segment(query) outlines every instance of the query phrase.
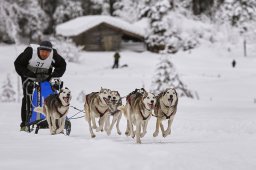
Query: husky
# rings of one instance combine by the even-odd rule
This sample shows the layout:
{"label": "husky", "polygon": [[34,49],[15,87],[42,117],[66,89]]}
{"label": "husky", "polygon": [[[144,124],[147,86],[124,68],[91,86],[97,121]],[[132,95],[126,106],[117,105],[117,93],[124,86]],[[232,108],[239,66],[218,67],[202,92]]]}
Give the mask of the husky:
{"label": "husky", "polygon": [[[177,111],[178,100],[178,96],[176,90],[172,88],[169,88],[162,92],[157,96],[156,101],[156,105],[154,111],[155,116],[157,117],[155,133],[154,131],[153,135],[154,137],[158,136],[159,131],[159,127],[161,128],[162,134],[163,137],[167,137],[166,136],[171,134],[171,126],[174,119],[174,117]],[[164,130],[164,125],[163,127],[162,121],[167,119],[168,121],[168,126],[166,130]]]}
{"label": "husky", "polygon": [[65,124],[66,116],[68,113],[69,108],[71,99],[72,99],[71,92],[68,88],[63,88],[65,89],[61,89],[58,94],[52,94],[46,98],[45,98],[43,107],[37,107],[33,110],[36,112],[42,113],[45,114],[46,118],[50,131],[50,132],[52,135],[56,134],[63,133],[64,128]]}
{"label": "husky", "polygon": [[[128,137],[130,134],[133,139],[136,135],[136,143],[141,143],[141,138],[145,136],[148,122],[150,120],[156,101],[155,95],[144,90],[142,91],[136,91],[135,89],[135,91],[129,94],[126,99],[127,101],[126,105],[123,107],[119,107],[124,113],[127,119],[127,127],[126,132],[125,132]],[[135,125],[136,129],[134,134],[133,127]],[[141,127],[142,129],[142,134],[141,131]]]}
{"label": "husky", "polygon": [[[110,89],[102,88],[102,86],[99,92],[93,92],[85,96],[85,105],[84,103],[85,117],[86,121],[88,121],[89,125],[89,129],[92,138],[96,137],[92,129],[96,129],[96,132],[101,131],[103,131],[103,127],[106,120],[107,115],[109,112],[109,102],[111,98],[111,93],[110,95],[111,90]],[[99,118],[99,127],[96,126],[95,118]],[[107,130],[107,126],[105,124],[105,131]]]}
{"label": "husky", "polygon": [[110,135],[113,127],[116,122],[116,126],[117,132],[120,136],[121,134],[121,130],[120,132],[119,126],[120,120],[122,116],[122,113],[119,109],[118,111],[118,107],[122,105],[122,102],[121,97],[118,91],[111,91],[111,99],[109,103],[109,107],[110,111],[108,115],[108,118],[105,120],[108,122],[106,122],[109,126],[109,122],[110,116],[113,116],[112,122],[110,126],[108,127],[107,131],[107,135]]}

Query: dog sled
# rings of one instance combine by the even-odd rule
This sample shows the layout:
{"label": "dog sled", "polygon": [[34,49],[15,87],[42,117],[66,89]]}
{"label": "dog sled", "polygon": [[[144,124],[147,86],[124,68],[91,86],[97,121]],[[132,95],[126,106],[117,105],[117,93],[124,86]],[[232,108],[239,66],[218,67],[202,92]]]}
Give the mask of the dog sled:
{"label": "dog sled", "polygon": [[[60,89],[62,88],[63,84],[59,79],[55,78],[50,82],[44,81],[46,82],[37,82],[33,79],[29,79],[27,83],[26,84],[26,102],[27,100],[26,107],[27,116],[26,121],[26,125],[29,133],[30,132],[35,131],[35,134],[39,134],[38,133],[40,129],[45,129],[49,128],[45,115],[42,114],[34,111],[34,108],[38,107],[42,107],[44,103],[44,99],[50,95],[53,94],[57,94]],[[71,124],[70,120],[66,117],[65,126],[65,133],[66,135],[70,135],[71,131]]]}

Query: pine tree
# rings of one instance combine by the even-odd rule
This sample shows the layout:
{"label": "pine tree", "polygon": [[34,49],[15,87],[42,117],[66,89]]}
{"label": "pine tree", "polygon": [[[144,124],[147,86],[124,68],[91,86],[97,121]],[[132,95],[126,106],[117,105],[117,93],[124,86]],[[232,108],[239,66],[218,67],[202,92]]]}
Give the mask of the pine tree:
{"label": "pine tree", "polygon": [[190,90],[188,90],[186,86],[181,80],[173,64],[170,59],[170,56],[165,54],[163,54],[160,59],[160,61],[157,65],[155,76],[153,78],[152,84],[151,91],[157,94],[158,94],[163,91],[167,88],[175,88],[180,96],[184,96],[192,98],[194,98]]}
{"label": "pine tree", "polygon": [[223,4],[220,8],[220,10],[216,12],[216,20],[221,23],[229,22],[232,26],[241,28],[246,27],[248,23],[253,22],[255,22],[256,12],[256,1],[254,0],[231,0],[223,3]]}
{"label": "pine tree", "polygon": [[72,19],[83,15],[83,11],[81,2],[77,1],[64,0],[60,2],[62,3],[60,4],[59,4],[55,11],[54,15],[53,16],[53,20],[54,18],[55,24],[57,24],[62,23]]}
{"label": "pine tree", "polygon": [[12,40],[14,40],[13,39],[12,35],[14,31],[13,28],[17,34],[21,36],[30,38],[30,41],[38,41],[42,35],[42,34],[44,30],[48,25],[48,18],[44,12],[40,7],[38,1],[32,0],[21,0],[17,1],[0,1],[0,12],[1,16],[0,23],[0,33],[4,35],[3,40],[6,37]]}
{"label": "pine tree", "polygon": [[0,97],[0,101],[3,102],[13,102],[15,101],[15,97],[16,93],[13,88],[12,81],[11,83],[10,77],[8,74],[7,77],[6,81],[2,87],[2,92]]}
{"label": "pine tree", "polygon": [[127,21],[132,23],[138,20],[141,10],[142,6],[143,8],[144,2],[145,1],[131,0],[117,0],[114,5],[114,15],[119,17]]}

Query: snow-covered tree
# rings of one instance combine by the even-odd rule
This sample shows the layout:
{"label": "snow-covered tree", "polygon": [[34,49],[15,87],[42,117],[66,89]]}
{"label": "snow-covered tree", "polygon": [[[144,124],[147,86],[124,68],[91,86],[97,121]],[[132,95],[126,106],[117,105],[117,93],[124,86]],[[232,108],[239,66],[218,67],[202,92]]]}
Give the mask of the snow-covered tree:
{"label": "snow-covered tree", "polygon": [[55,24],[57,24],[65,22],[72,19],[83,15],[83,10],[81,4],[82,3],[78,1],[64,0],[60,2],[62,3],[58,5],[53,16],[54,20],[55,20]]}
{"label": "snow-covered tree", "polygon": [[83,47],[81,46],[76,46],[76,44],[70,39],[65,39],[61,37],[56,37],[58,38],[52,38],[51,41],[53,44],[54,48],[56,48],[58,52],[65,60],[69,62],[73,62],[77,63],[79,62],[80,54],[81,50],[82,52]]}
{"label": "snow-covered tree", "polygon": [[20,8],[14,3],[10,3],[7,1],[0,1],[0,17],[1,15],[0,22],[0,41],[8,42],[11,43],[15,41],[15,37],[13,36],[17,36],[17,33],[19,30],[17,17],[15,11],[19,10]]}
{"label": "snow-covered tree", "polygon": [[216,16],[216,20],[219,22],[223,23],[228,22],[233,26],[239,27],[243,27],[247,25],[246,24],[252,21],[255,21],[256,13],[256,1],[254,0],[226,0],[222,6],[221,6],[219,11],[217,11]]}
{"label": "snow-covered tree", "polygon": [[16,93],[14,90],[13,85],[12,83],[9,75],[7,75],[7,78],[2,87],[2,91],[0,97],[0,101],[3,102],[13,102],[15,101],[15,97]]}
{"label": "snow-covered tree", "polygon": [[151,91],[157,94],[158,94],[163,91],[167,88],[175,88],[177,92],[180,96],[184,96],[192,98],[194,98],[193,94],[192,93],[181,80],[175,68],[173,63],[171,62],[170,57],[169,55],[163,54],[160,59],[160,61],[157,65],[155,74],[153,78],[152,84]]}
{"label": "snow-covered tree", "polygon": [[182,32],[181,28],[177,27],[177,24],[174,22],[180,22],[178,21],[177,20],[177,15],[174,10],[175,4],[174,6],[173,0],[159,0],[161,1],[156,1],[148,4],[142,9],[141,16],[149,18],[150,23],[150,27],[145,41],[149,50],[157,53],[162,51],[163,50],[169,53],[175,53],[180,49],[181,49],[185,50],[193,48],[197,45],[197,40],[193,37],[195,36],[188,36]]}
{"label": "snow-covered tree", "polygon": [[144,1],[132,0],[117,0],[114,5],[114,15],[119,17],[127,21],[132,23],[133,22],[137,21],[139,18],[140,12],[144,5]]}
{"label": "snow-covered tree", "polygon": [[40,7],[38,3],[38,1],[32,0],[21,0],[17,1],[0,1],[0,12],[1,16],[0,23],[0,32],[4,35],[2,39],[5,39],[5,37],[9,37],[10,40],[11,38],[14,30],[13,29],[21,36],[30,38],[30,40],[38,41],[40,38],[44,30],[48,25],[48,18],[44,12]]}
{"label": "snow-covered tree", "polygon": [[42,9],[39,4],[39,1],[37,0],[20,0],[16,2],[20,8],[21,9],[16,11],[16,14],[18,22],[17,25],[19,25],[20,30],[19,34],[23,36],[24,37],[29,37],[31,41],[36,41],[36,42],[40,41],[44,30],[48,27],[49,19],[45,12]]}

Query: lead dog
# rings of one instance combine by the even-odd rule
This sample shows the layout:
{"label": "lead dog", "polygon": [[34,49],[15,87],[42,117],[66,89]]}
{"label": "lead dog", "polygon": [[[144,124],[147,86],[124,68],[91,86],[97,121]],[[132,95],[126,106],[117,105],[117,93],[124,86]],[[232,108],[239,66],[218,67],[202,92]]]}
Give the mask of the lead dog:
{"label": "lead dog", "polygon": [[[103,127],[106,120],[107,115],[109,112],[109,101],[111,98],[111,93],[110,95],[111,90],[103,88],[101,88],[99,92],[93,92],[85,96],[85,105],[84,103],[85,117],[86,121],[88,121],[89,125],[89,129],[92,138],[96,137],[96,136],[91,128],[96,129],[97,133],[99,131],[103,131]],[[96,126],[95,118],[99,118],[99,127]],[[105,124],[105,130],[107,130],[107,126]]]}
{"label": "lead dog", "polygon": [[[161,129],[163,137],[165,137],[170,134],[171,134],[171,126],[175,115],[177,111],[178,99],[177,93],[175,89],[169,88],[162,92],[157,96],[155,109],[154,110],[155,115],[157,118],[156,125],[156,129],[154,133],[153,134],[154,137],[158,136],[159,130],[159,126]],[[162,122],[164,120],[168,119],[168,126],[166,130],[165,131]]]}
{"label": "lead dog", "polygon": [[119,109],[118,111],[118,107],[122,105],[122,102],[121,97],[118,91],[111,91],[111,99],[109,103],[110,114],[109,112],[108,117],[106,120],[108,125],[109,125],[110,117],[111,116],[113,117],[112,122],[110,126],[108,126],[107,133],[109,135],[110,135],[113,127],[116,122],[116,126],[117,132],[120,136],[121,134],[121,130],[120,132],[119,126],[120,120],[122,116],[122,113]]}
{"label": "lead dog", "polygon": [[[146,132],[148,122],[151,117],[152,112],[154,108],[156,100],[154,94],[146,92],[145,93],[144,91],[142,95],[140,92],[136,92],[129,95],[127,97],[127,102],[124,108],[127,119],[128,126],[129,128],[127,132],[127,136],[130,133],[133,138],[136,137],[136,143],[141,143],[141,138],[142,136],[143,138],[147,131]],[[133,127],[134,126],[136,127],[135,132],[134,134]],[[141,131],[141,127],[142,129],[142,134]]]}
{"label": "lead dog", "polygon": [[58,94],[53,94],[49,96],[44,100],[44,104],[43,107],[36,107],[34,110],[34,111],[45,114],[47,122],[49,126],[50,132],[52,135],[56,134],[63,133],[64,128],[65,124],[66,116],[68,112],[70,103],[72,96],[71,97],[71,92],[68,88],[64,88],[63,90],[62,88]]}

